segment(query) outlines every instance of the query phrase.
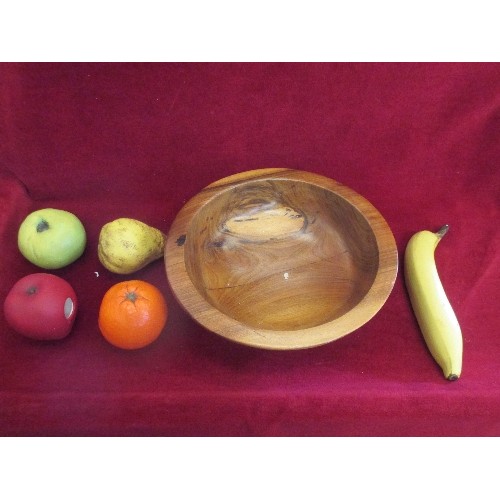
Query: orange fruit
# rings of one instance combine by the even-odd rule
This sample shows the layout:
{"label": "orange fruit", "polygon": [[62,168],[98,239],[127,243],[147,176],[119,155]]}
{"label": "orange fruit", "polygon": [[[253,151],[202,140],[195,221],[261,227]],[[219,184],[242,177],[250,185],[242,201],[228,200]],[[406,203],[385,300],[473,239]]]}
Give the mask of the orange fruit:
{"label": "orange fruit", "polygon": [[105,339],[115,346],[124,349],[137,349],[147,346],[157,339],[165,326],[168,314],[167,304],[161,292],[154,286],[147,282],[139,280],[122,281],[114,285],[105,293],[100,306],[98,321],[99,328]]}

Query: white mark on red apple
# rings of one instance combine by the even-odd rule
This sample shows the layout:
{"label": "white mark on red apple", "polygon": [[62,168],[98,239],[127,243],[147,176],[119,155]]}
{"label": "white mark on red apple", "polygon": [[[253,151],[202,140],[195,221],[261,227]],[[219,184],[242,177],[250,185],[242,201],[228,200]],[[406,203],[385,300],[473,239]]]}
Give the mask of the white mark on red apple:
{"label": "white mark on red apple", "polygon": [[74,309],[74,304],[71,298],[69,297],[65,300],[64,307],[64,315],[66,319],[69,319],[73,313]]}

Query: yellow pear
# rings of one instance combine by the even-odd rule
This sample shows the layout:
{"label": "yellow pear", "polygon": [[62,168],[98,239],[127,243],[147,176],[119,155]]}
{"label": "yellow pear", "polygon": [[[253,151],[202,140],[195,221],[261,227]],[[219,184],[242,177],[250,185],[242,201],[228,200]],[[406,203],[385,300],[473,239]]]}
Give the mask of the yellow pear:
{"label": "yellow pear", "polygon": [[131,274],[141,269],[150,263],[163,257],[166,235],[159,230],[135,219],[125,218],[119,218],[104,225],[100,232],[98,246],[98,257],[103,266],[110,271],[119,274]]}

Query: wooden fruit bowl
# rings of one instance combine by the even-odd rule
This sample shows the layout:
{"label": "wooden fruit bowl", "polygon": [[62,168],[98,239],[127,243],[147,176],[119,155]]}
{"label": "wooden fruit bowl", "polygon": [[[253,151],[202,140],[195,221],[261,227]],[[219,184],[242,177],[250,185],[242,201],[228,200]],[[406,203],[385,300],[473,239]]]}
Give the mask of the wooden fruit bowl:
{"label": "wooden fruit bowl", "polygon": [[208,329],[233,341],[266,349],[295,349],[322,345],[345,335],[360,327],[374,316],[386,301],[393,287],[398,267],[397,249],[391,230],[381,215],[367,200],[347,187],[328,178],[308,172],[286,169],[264,169],[249,171],[222,179],[208,186],[186,203],[175,219],[168,234],[165,251],[166,272],[172,290],[179,302],[194,319]]}

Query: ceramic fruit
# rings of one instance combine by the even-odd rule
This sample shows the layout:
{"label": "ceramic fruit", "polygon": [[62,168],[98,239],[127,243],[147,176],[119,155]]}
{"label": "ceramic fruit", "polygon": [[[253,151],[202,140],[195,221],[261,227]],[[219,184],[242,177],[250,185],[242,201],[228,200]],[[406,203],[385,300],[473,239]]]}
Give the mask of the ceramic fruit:
{"label": "ceramic fruit", "polygon": [[119,218],[104,225],[100,232],[98,244],[98,257],[103,266],[110,271],[119,274],[131,274],[141,269],[154,261],[163,257],[165,236],[161,231],[138,220],[127,218]]}
{"label": "ceramic fruit", "polygon": [[4,302],[4,312],[7,322],[13,330],[22,335],[37,340],[55,340],[64,338],[70,333],[77,313],[78,305],[76,293],[72,287],[66,280],[49,273],[34,273],[21,278],[11,289]]}
{"label": "ceramic fruit", "polygon": [[165,326],[168,314],[167,304],[160,290],[150,283],[140,280],[130,280],[114,284],[105,294],[101,303],[98,319],[98,324],[104,338],[114,346],[124,349],[137,349],[147,346],[157,339]]}
{"label": "ceramic fruit", "polygon": [[426,343],[432,355],[443,371],[444,376],[449,380],[456,380],[460,377],[462,368],[463,340],[460,326],[454,311],[447,297],[437,271],[435,260],[435,249],[448,230],[448,224],[435,233],[427,230],[417,232],[410,238],[405,251],[405,280],[414,312]]}
{"label": "ceramic fruit", "polygon": [[18,233],[18,247],[23,256],[37,266],[46,269],[58,269],[68,265],[76,260],[83,254],[87,241],[85,228],[79,219],[72,213],[64,210],[50,208],[46,208],[29,213],[20,226]]}

